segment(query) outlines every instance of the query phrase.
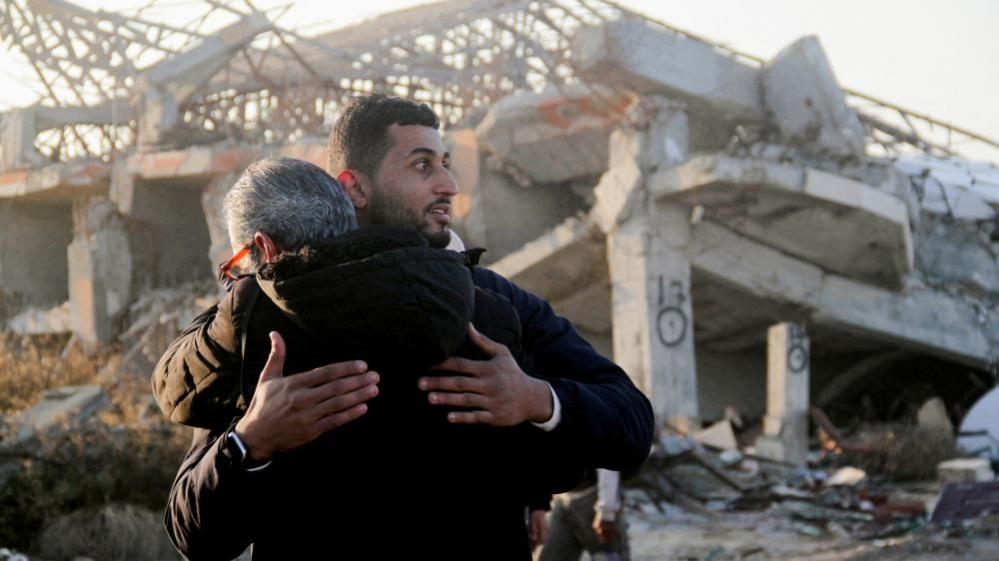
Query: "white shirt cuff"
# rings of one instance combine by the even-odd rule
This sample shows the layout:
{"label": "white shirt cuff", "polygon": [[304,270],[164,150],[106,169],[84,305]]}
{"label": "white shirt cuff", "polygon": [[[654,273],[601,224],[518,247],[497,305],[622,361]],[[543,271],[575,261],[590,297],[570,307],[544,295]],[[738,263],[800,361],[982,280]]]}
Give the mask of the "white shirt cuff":
{"label": "white shirt cuff", "polygon": [[598,469],[598,499],[595,505],[595,510],[601,514],[602,520],[609,521],[615,521],[617,513],[621,507],[619,488],[620,484],[620,472],[603,469]]}
{"label": "white shirt cuff", "polygon": [[559,400],[557,394],[549,383],[545,382],[549,390],[552,399],[553,409],[552,415],[549,420],[542,423],[538,423],[532,422],[533,425],[547,432],[554,430],[559,424],[561,420],[561,405]]}
{"label": "white shirt cuff", "polygon": [[256,472],[261,471],[267,468],[271,465],[272,461],[269,459],[264,463],[258,466],[252,467],[246,467],[245,470],[247,472]]}

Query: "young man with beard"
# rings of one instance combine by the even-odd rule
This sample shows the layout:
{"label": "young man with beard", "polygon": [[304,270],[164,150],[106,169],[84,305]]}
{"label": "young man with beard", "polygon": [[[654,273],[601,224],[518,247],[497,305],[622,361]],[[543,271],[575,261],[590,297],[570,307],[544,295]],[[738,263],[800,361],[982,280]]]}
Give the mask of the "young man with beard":
{"label": "young man with beard", "polygon": [[[471,271],[474,285],[506,298],[518,313],[524,350],[531,356],[541,379],[528,376],[505,347],[471,329],[469,336],[485,355],[482,361],[451,356],[440,364],[441,376],[422,376],[415,382],[430,405],[446,411],[446,421],[455,425],[530,426],[564,452],[566,465],[628,469],[640,463],[648,453],[653,433],[652,412],[648,402],[619,367],[595,352],[565,319],[556,315],[546,303],[492,272],[476,267]],[[201,517],[215,505],[254,496],[253,478],[266,476],[269,461],[323,438],[334,439],[362,414],[376,376],[348,360],[312,370],[316,384],[295,385],[292,398],[289,392],[256,390],[248,410],[245,401],[232,410],[221,407],[227,397],[211,390],[222,380],[239,380],[243,366],[238,352],[211,339],[213,311],[203,315],[170,346],[153,375],[154,391],[162,408],[173,420],[196,425],[203,422],[218,424],[237,418],[217,439],[193,448],[172,492],[168,523],[173,535],[207,544],[212,538]],[[419,231],[435,248],[448,245],[451,201],[459,190],[449,169],[449,156],[438,133],[439,121],[429,108],[404,100],[374,95],[357,99],[347,106],[330,135],[330,165],[354,205],[360,226],[396,226]],[[191,472],[210,447],[232,457],[237,468],[220,494],[220,474],[203,477]],[[323,422],[297,414],[298,404],[335,403],[337,407],[324,411]],[[291,384],[298,377],[276,375],[273,360],[261,378]],[[445,520],[436,538],[442,546],[452,540]],[[384,535],[398,535],[402,528],[385,527]],[[283,356],[281,344],[274,342],[275,356]],[[336,504],[330,508],[349,509],[351,504]],[[334,481],[330,485],[352,485]]]}

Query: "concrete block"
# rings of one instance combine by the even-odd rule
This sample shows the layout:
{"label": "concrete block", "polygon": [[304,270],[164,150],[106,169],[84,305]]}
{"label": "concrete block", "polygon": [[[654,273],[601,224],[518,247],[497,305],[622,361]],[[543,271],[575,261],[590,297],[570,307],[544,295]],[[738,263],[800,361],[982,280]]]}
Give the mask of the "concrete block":
{"label": "concrete block", "polygon": [[780,462],[787,461],[785,448],[782,442],[776,437],[763,435],[754,443],[755,454],[765,458]]}
{"label": "concrete block", "polygon": [[952,483],[969,483],[993,481],[995,477],[988,459],[982,458],[959,458],[946,461],[940,463],[937,468],[939,481],[943,484]]}
{"label": "concrete block", "polygon": [[697,432],[693,435],[696,440],[706,445],[725,450],[738,450],[738,445],[730,420],[723,420]]}
{"label": "concrete block", "polygon": [[87,385],[85,386],[70,386],[52,389],[45,392],[38,403],[19,414],[14,420],[17,440],[23,441],[35,435],[45,434],[64,424],[73,424],[84,420],[110,404],[108,396],[100,386]]}
{"label": "concrete block", "polygon": [[862,156],[865,148],[865,131],[855,111],[847,106],[844,93],[838,85],[830,64],[817,38],[809,36],[801,39],[781,51],[762,71],[762,82],[766,107],[781,132],[785,142],[802,144],[818,153],[836,156]]}
{"label": "concrete block", "polygon": [[953,426],[948,415],[945,403],[940,397],[935,397],[926,401],[917,412],[917,423],[919,427],[933,431],[937,431],[949,436],[953,436]]}
{"label": "concrete block", "polygon": [[525,173],[534,184],[557,183],[573,178],[597,175],[607,169],[608,137],[612,128],[621,120],[625,109],[632,101],[631,96],[602,88],[592,89],[576,85],[542,93],[526,92],[514,94],[500,100],[475,129],[483,149]]}
{"label": "concrete block", "polygon": [[757,69],[742,63],[707,43],[681,35],[641,19],[624,17],[595,27],[584,27],[574,36],[572,51],[576,68],[585,81],[626,88],[641,94],[661,94],[684,101],[698,117],[704,116],[707,121],[722,119],[763,121],[762,93]]}

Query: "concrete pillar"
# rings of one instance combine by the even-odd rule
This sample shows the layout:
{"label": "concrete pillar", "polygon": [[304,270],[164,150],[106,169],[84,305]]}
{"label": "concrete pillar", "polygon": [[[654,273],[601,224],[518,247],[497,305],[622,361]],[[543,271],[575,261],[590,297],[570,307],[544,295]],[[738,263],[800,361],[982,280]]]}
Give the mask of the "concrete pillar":
{"label": "concrete pillar", "polygon": [[694,350],[692,300],[690,293],[691,270],[688,259],[673,246],[649,214],[640,214],[628,220],[608,236],[608,256],[612,293],[613,345],[615,359],[650,398],[659,427],[666,423],[685,431],[699,428],[696,365]]}
{"label": "concrete pillar", "polygon": [[808,449],[809,389],[810,377],[810,343],[805,330],[797,324],[785,322],[772,326],[768,331],[767,372],[767,412],[764,418],[764,433],[757,445],[759,454],[800,465],[805,465]]}
{"label": "concrete pillar", "polygon": [[131,298],[132,266],[129,238],[124,221],[109,200],[102,198],[80,200],[74,204],[73,215],[74,237],[67,250],[67,258],[69,270],[69,295],[73,330],[83,344],[91,348],[110,342],[116,334],[113,328],[118,318],[126,311]]}
{"label": "concrete pillar", "polygon": [[687,158],[688,128],[686,114],[667,98],[649,97],[629,109],[630,126],[614,131],[609,140],[609,167],[595,189],[596,203],[591,213],[607,236],[607,253],[611,286],[614,358],[651,400],[659,427],[666,423],[687,432],[698,428],[699,410],[693,335],[690,263],[682,250],[689,240],[689,212],[679,207],[658,204],[652,201],[645,184],[645,177],[655,170],[674,166]]}

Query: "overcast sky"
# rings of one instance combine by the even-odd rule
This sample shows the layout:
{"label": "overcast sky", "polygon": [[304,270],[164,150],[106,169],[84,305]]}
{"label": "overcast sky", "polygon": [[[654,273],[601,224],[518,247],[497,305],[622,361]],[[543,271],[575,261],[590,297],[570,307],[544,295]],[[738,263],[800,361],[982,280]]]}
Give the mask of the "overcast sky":
{"label": "overcast sky", "polygon": [[[999,0],[751,0],[619,0],[620,4],[689,31],[768,59],[800,36],[811,34],[819,36],[841,84],[916,111],[928,114],[999,140]],[[296,6],[282,22],[289,28],[328,19],[344,25],[390,10],[422,3],[418,0],[368,0],[360,1],[296,0]],[[31,73],[16,55],[0,46],[0,78],[5,85],[0,92],[0,108],[30,103],[35,95],[24,84]],[[80,5],[111,10],[142,4],[147,0],[76,0]],[[257,6],[284,4],[285,0],[259,0]]]}

